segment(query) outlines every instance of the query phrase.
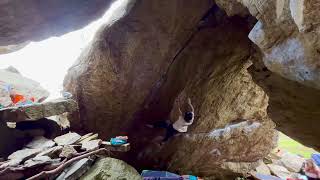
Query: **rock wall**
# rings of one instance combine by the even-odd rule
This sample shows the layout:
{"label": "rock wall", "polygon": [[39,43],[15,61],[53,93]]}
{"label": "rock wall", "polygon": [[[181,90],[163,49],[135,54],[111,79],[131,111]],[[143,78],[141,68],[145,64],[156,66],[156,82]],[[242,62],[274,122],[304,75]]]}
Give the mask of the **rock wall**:
{"label": "rock wall", "polygon": [[[96,39],[81,56],[78,61],[69,71],[64,83],[66,90],[72,92],[79,103],[80,117],[76,115],[72,118],[71,127],[79,131],[97,131],[102,136],[107,138],[120,134],[128,134],[132,143],[132,149],[125,159],[136,167],[169,169],[181,173],[193,173],[204,176],[234,175],[234,173],[244,173],[255,166],[256,162],[267,154],[274,145],[276,136],[273,123],[268,119],[266,112],[268,97],[252,80],[246,69],[250,65],[249,61],[251,44],[247,37],[250,27],[250,18],[229,18],[208,0],[184,2],[180,0],[168,1],[154,1],[142,0],[136,2],[129,13],[123,18],[111,25],[104,26],[97,35]],[[164,147],[160,148],[151,141],[161,135],[164,131],[145,128],[145,124],[167,119],[176,109],[175,101],[179,99],[184,100],[186,96],[190,96],[196,108],[196,121],[188,133],[168,143]],[[224,135],[212,136],[217,128],[226,128]],[[248,168],[243,170],[232,168],[238,165]],[[175,120],[173,115],[170,120]],[[233,124],[237,125],[228,127]]]}
{"label": "rock wall", "polygon": [[127,130],[135,112],[139,111],[150,91],[154,88],[161,77],[166,71],[177,53],[194,31],[203,15],[209,10],[212,4],[211,0],[191,1],[185,4],[182,0],[176,0],[174,1],[163,1],[159,2],[151,1],[138,1],[127,16],[118,21],[111,26],[107,25],[101,29],[91,46],[84,52],[73,67],[71,67],[65,80],[65,88],[73,94],[79,102],[80,114],[81,120],[73,120],[70,125],[76,129],[96,130],[105,137]]}
{"label": "rock wall", "polygon": [[249,34],[249,38],[257,45],[258,53],[262,54],[256,60],[259,65],[252,68],[252,73],[257,82],[268,94],[270,98],[268,110],[268,114],[277,125],[279,130],[306,145],[315,148],[319,150],[319,131],[315,129],[319,121],[319,102],[320,98],[319,93],[320,84],[319,37],[319,11],[320,1],[316,0],[298,0],[273,0],[269,1],[263,0],[242,0],[237,2],[229,0],[225,1],[217,0],[217,3],[230,14],[241,14],[231,7],[242,5],[249,12],[259,20],[255,25]]}
{"label": "rock wall", "polygon": [[320,149],[319,141],[317,139],[320,135],[317,129],[319,121],[320,113],[319,109],[320,103],[320,91],[310,87],[302,85],[298,82],[286,79],[279,75],[268,70],[261,61],[256,61],[253,66],[250,67],[250,71],[256,83],[262,87],[269,96],[268,116],[277,123],[277,129],[281,130],[284,133],[307,146],[312,147],[316,149]]}

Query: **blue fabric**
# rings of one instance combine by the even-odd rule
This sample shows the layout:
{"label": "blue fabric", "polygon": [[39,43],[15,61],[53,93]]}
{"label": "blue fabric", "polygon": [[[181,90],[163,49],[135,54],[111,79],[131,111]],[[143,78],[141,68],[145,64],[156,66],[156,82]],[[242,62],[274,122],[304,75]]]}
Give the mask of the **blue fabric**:
{"label": "blue fabric", "polygon": [[125,144],[128,142],[126,140],[115,138],[111,138],[110,142],[112,146],[113,145],[119,145],[117,146]]}
{"label": "blue fabric", "polygon": [[316,153],[312,154],[311,158],[313,159],[317,166],[320,166],[320,154],[319,153]]}
{"label": "blue fabric", "polygon": [[[182,180],[185,179],[181,176],[167,171],[157,171],[147,170],[143,170],[141,174],[144,180]],[[189,176],[189,180],[197,180],[198,178],[196,176],[190,175]]]}
{"label": "blue fabric", "polygon": [[141,174],[142,177],[172,177],[177,178],[182,177],[178,175],[170,172],[164,171],[157,171],[147,170],[143,170]]}
{"label": "blue fabric", "polygon": [[183,177],[179,176],[181,177],[143,177],[143,180],[184,180]]}

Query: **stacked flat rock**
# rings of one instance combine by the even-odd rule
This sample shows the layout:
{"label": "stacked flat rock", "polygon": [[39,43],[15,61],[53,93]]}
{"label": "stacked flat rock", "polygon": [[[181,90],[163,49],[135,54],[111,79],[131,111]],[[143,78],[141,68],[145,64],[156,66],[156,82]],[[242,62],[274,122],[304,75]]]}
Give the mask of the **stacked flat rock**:
{"label": "stacked flat rock", "polygon": [[91,168],[91,165],[96,161],[96,154],[103,155],[107,155],[109,151],[128,151],[130,147],[129,143],[119,146],[112,146],[109,142],[98,139],[98,134],[90,133],[82,136],[74,132],[70,132],[52,139],[49,139],[42,136],[34,137],[32,141],[24,146],[22,149],[15,152],[8,156],[6,161],[0,162],[0,179],[17,179],[21,178],[24,179],[31,178],[42,179],[38,176],[42,171],[60,169],[53,174],[50,174],[50,177],[54,177],[57,179],[78,179]]}
{"label": "stacked flat rock", "polygon": [[298,173],[301,171],[303,164],[306,160],[306,159],[295,154],[281,150],[277,151],[279,152],[271,152],[262,162],[261,160],[259,164],[251,174],[257,179],[263,179],[267,177],[268,176],[269,178],[273,176],[275,180],[276,179],[298,178],[302,175]]}
{"label": "stacked flat rock", "polygon": [[70,99],[57,99],[51,101],[40,103],[36,103],[24,106],[13,107],[5,108],[0,110],[0,119],[7,122],[33,121],[39,119],[56,115],[59,115],[68,112],[73,112],[77,110],[78,109],[78,105],[77,104],[74,100]]}

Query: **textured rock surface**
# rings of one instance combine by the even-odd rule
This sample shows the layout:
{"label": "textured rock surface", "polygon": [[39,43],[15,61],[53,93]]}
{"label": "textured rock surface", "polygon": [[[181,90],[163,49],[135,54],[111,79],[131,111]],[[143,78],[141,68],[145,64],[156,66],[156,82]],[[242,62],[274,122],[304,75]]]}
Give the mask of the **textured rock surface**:
{"label": "textured rock surface", "polygon": [[0,69],[0,104],[7,106],[11,103],[10,97],[8,92],[4,89],[6,85],[11,85],[16,92],[21,94],[27,97],[34,97],[38,103],[44,100],[49,96],[49,92],[42,88],[39,83],[25,77],[18,73],[15,73],[12,68],[10,69]]}
{"label": "textured rock surface", "polygon": [[98,160],[89,171],[80,178],[82,180],[90,180],[94,179],[105,180],[109,179],[118,180],[140,180],[142,179],[138,172],[132,167],[123,161],[117,159],[111,158],[104,158]]}
{"label": "textured rock surface", "polygon": [[69,71],[64,83],[67,91],[71,92],[79,103],[81,121],[75,119],[71,122],[71,126],[80,129],[84,127],[89,130],[97,130],[102,137],[118,133],[122,130],[125,130],[133,117],[133,114],[139,110],[151,90],[157,83],[170,64],[175,55],[184,44],[195,29],[202,16],[205,14],[212,4],[211,0],[203,0],[199,1],[193,0],[187,3],[181,0],[167,1],[150,1],[144,0],[138,2],[132,9],[129,15],[118,21],[110,27],[107,26],[100,31],[92,44],[81,56],[78,61]]}
{"label": "textured rock surface", "polygon": [[79,179],[83,174],[89,170],[91,165],[93,162],[93,160],[88,158],[84,158],[74,163],[64,170],[57,178],[57,180],[68,180]]}
{"label": "textured rock surface", "polygon": [[73,112],[77,110],[78,109],[78,105],[74,100],[68,99],[58,99],[50,101],[41,103],[35,103],[30,105],[5,108],[0,110],[0,119],[7,122],[15,122],[33,120],[37,120],[45,117],[49,117],[54,115],[58,115],[67,112]]}
{"label": "textured rock surface", "polygon": [[53,36],[58,36],[71,31],[81,28],[102,15],[106,11],[107,7],[111,4],[112,0],[72,0],[68,1],[60,0],[51,0],[47,1],[29,0],[22,1],[14,0],[6,0],[0,2],[0,46],[19,44],[30,40],[37,41]]}
{"label": "textured rock surface", "polygon": [[320,133],[317,128],[319,123],[320,111],[318,107],[320,106],[320,91],[316,89],[302,85],[297,82],[286,79],[277,74],[270,72],[261,62],[255,64],[255,66],[250,67],[250,71],[253,76],[255,81],[268,93],[269,97],[268,113],[271,119],[276,122],[278,129],[293,138],[306,145],[319,150],[320,148],[319,142],[317,137],[320,137]]}
{"label": "textured rock surface", "polygon": [[249,38],[258,46],[258,50],[263,54],[258,59],[259,63],[263,62],[266,68],[259,65],[252,73],[256,82],[264,88],[270,98],[269,102],[268,113],[272,120],[278,125],[278,129],[304,144],[319,149],[319,131],[315,128],[319,122],[319,96],[320,82],[319,39],[320,35],[319,26],[319,10],[320,2],[317,0],[302,1],[296,0],[273,0],[269,1],[263,0],[253,0],[227,1],[217,0],[218,4],[227,11],[229,15],[241,14],[231,7],[241,4],[249,10],[249,12],[259,20],[249,34]]}
{"label": "textured rock surface", "polygon": [[[80,106],[80,119],[74,118],[71,123],[71,127],[86,131],[98,131],[99,135],[108,138],[117,134],[128,134],[133,147],[129,153],[128,157],[129,162],[140,167],[166,168],[182,173],[193,173],[204,176],[223,175],[230,173],[243,173],[258,165],[257,161],[269,153],[274,144],[275,133],[273,131],[274,126],[268,118],[266,112],[268,97],[252,80],[247,70],[250,53],[250,42],[247,37],[249,30],[247,18],[228,18],[215,6],[211,7],[211,1],[191,1],[187,3],[178,0],[172,1],[149,1],[145,0],[136,2],[129,14],[111,26],[107,26],[99,32],[94,42],[81,56],[77,63],[70,69],[65,81],[65,88],[74,95]],[[149,141],[164,132],[160,130],[149,130],[145,128],[145,124],[168,118],[170,113],[174,114],[177,99],[184,99],[185,96],[190,96],[196,108],[196,118],[195,123],[190,129],[189,136],[184,136],[167,144],[161,149]],[[214,129],[227,127],[226,136],[210,137]],[[229,130],[227,125],[239,123],[234,130]]]}
{"label": "textured rock surface", "polygon": [[55,145],[55,141],[54,143],[53,141],[42,136],[37,136],[39,137],[34,137],[32,141],[25,146],[25,147],[33,149],[39,149],[50,148],[54,146]]}
{"label": "textured rock surface", "polygon": [[70,133],[65,134],[61,136],[56,137],[54,140],[58,145],[70,145],[78,141],[81,137],[79,134],[70,132]]}

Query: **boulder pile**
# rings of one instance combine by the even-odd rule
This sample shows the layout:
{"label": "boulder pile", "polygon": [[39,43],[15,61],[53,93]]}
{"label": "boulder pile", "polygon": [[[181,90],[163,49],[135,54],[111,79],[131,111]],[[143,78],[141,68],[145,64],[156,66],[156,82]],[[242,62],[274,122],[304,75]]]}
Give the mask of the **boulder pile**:
{"label": "boulder pile", "polygon": [[97,155],[107,155],[112,151],[127,152],[130,148],[129,142],[120,146],[112,146],[109,142],[99,139],[97,134],[90,133],[83,136],[73,132],[70,132],[52,139],[48,139],[42,136],[34,137],[32,141],[27,144],[20,150],[14,152],[7,157],[7,160],[0,163],[0,179],[40,179],[44,178],[69,179],[78,179],[88,170],[96,159]]}
{"label": "boulder pile", "polygon": [[308,178],[304,175],[308,174],[307,161],[313,162],[315,167],[315,170],[319,169],[313,159],[307,159],[301,156],[285,151],[286,150],[275,149],[274,151],[270,153],[267,157],[262,160],[264,161],[260,161],[258,166],[252,171],[249,174],[256,178],[254,179],[263,180],[274,178],[275,180],[278,178],[279,180],[292,178],[293,179],[304,179]]}

